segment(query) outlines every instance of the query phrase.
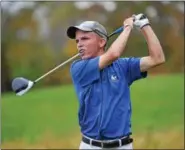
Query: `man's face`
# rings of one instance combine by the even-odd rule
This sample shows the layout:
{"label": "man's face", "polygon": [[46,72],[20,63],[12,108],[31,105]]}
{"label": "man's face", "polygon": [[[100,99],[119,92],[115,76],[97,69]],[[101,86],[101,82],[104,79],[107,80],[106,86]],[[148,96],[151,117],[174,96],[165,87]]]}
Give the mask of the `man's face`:
{"label": "man's face", "polygon": [[85,59],[94,57],[98,56],[100,52],[103,48],[105,44],[105,40],[96,34],[97,33],[91,32],[86,32],[79,30],[77,30],[76,33],[76,38],[77,48],[80,55],[82,59]]}

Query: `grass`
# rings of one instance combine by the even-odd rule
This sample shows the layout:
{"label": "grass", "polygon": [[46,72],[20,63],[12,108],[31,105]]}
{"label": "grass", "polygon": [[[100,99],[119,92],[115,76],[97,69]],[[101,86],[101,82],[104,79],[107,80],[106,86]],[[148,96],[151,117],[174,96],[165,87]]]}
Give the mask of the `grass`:
{"label": "grass", "polygon": [[174,127],[174,125],[183,125],[184,123],[184,79],[183,75],[182,75],[176,74],[178,75],[169,75],[155,76],[151,76],[147,79],[137,81],[137,84],[136,81],[132,87],[131,86],[132,94],[131,96],[133,100],[133,119],[134,129],[137,131],[141,129],[142,128],[148,128],[151,130],[159,129],[166,130],[171,127]]}
{"label": "grass", "polygon": [[[57,146],[66,148],[66,144],[61,143],[67,143],[67,148],[76,148],[80,140],[80,130],[78,124],[77,114],[78,110],[78,104],[73,86],[71,85],[65,85],[67,86],[50,87],[42,89],[33,89],[28,93],[22,97],[18,97],[11,93],[2,95],[2,125],[1,123],[2,130],[1,137],[3,148],[11,148],[17,145],[17,148],[33,147],[42,148],[56,148]],[[139,137],[138,139],[143,139],[147,140],[143,143],[138,141],[135,143],[137,148],[150,147],[158,147],[162,148],[171,146],[169,142],[173,139],[179,138],[181,142],[176,142],[176,148],[183,147],[182,143],[184,139],[183,132],[184,134],[184,78],[183,74],[175,74],[173,75],[150,76],[146,79],[137,81],[131,86],[131,94],[133,111],[132,120],[132,127],[134,136]],[[158,136],[164,138],[165,134],[167,139],[165,144],[161,145]],[[75,135],[76,139],[76,143],[71,142],[70,137]],[[147,145],[146,143],[150,138],[153,144]],[[174,137],[169,138],[172,134]]]}
{"label": "grass", "polygon": [[77,128],[77,113],[76,115],[77,107],[77,100],[75,100],[75,95],[72,86],[66,86],[64,87],[60,87],[50,88],[38,90],[31,91],[27,94],[21,97],[17,97],[14,95],[7,95],[2,97],[2,141],[13,140],[20,138],[25,138],[31,141],[35,140],[46,131],[50,131],[56,135],[65,135],[68,131],[73,130]]}
{"label": "grass", "polygon": [[[149,134],[137,134],[137,133],[133,135],[134,141],[133,146],[134,144],[134,149],[183,149],[184,145],[184,134],[178,130],[174,129],[167,132],[153,132]],[[45,134],[39,141],[33,144],[32,143],[28,143],[23,140],[12,141],[6,142],[2,144],[2,148],[10,149],[13,148],[26,149],[24,148],[31,149],[69,149],[67,148],[74,149],[78,149],[81,138],[80,134],[72,133],[71,137],[63,138],[62,137],[58,138],[49,134]]]}

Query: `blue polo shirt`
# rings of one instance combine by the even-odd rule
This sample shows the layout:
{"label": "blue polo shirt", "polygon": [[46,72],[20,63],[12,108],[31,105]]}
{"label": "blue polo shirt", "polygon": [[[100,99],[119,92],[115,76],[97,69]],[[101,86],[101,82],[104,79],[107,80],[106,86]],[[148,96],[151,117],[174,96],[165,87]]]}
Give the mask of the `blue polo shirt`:
{"label": "blue polo shirt", "polygon": [[82,134],[91,138],[99,140],[106,140],[119,138],[131,134],[131,108],[130,91],[129,87],[134,81],[147,76],[147,72],[140,72],[140,58],[133,58],[135,57],[127,58],[120,58],[113,62],[112,64],[101,70],[99,68],[99,57],[95,57],[90,59],[74,61],[71,66],[70,71],[79,102],[79,110],[78,114],[79,120],[79,126],[80,124]]}

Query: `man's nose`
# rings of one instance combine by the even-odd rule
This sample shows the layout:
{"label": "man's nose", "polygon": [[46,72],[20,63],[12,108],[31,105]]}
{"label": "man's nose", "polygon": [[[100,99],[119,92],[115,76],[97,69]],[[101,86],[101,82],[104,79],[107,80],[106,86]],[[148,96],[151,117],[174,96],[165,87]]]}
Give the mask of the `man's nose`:
{"label": "man's nose", "polygon": [[78,48],[82,48],[83,47],[83,43],[82,42],[78,42],[77,46]]}

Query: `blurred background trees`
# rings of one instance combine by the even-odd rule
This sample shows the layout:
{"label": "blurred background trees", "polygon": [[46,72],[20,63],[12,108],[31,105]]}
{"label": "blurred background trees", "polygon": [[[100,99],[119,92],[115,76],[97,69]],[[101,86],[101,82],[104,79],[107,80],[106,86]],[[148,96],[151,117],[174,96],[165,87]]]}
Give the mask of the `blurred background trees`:
{"label": "blurred background trees", "polygon": [[[138,13],[145,13],[149,18],[152,27],[156,33],[162,45],[167,60],[165,64],[151,70],[150,74],[165,73],[175,73],[184,71],[184,2],[169,2],[149,1],[141,2],[137,1],[129,2],[61,2],[5,2],[1,2],[1,73],[1,87],[2,93],[11,90],[11,82],[13,78],[20,76],[33,80],[45,73],[59,64],[77,53],[76,45],[74,41],[67,38],[66,34],[66,30],[68,26],[76,24],[86,20],[95,20],[104,25],[109,33],[122,25],[125,18]],[[138,30],[134,30],[127,45],[127,49],[123,56],[123,57],[132,56],[140,57],[148,54],[146,42],[141,34]],[[60,69],[40,82],[38,87],[49,85],[66,84],[72,83],[69,71],[70,63],[68,65]],[[109,40],[109,45],[114,41],[117,36],[116,36]]]}

